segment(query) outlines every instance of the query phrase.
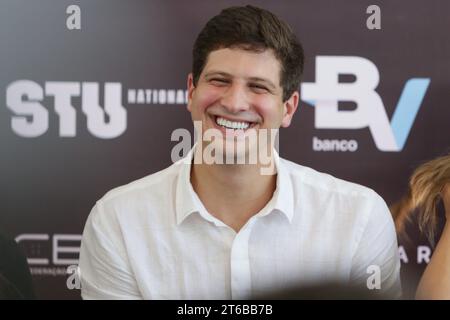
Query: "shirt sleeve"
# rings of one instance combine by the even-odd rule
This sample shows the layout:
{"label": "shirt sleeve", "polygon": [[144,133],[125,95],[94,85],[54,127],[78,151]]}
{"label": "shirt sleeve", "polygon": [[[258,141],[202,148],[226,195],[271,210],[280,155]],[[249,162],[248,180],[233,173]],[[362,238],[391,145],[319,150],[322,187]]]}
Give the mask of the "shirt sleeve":
{"label": "shirt sleeve", "polygon": [[380,294],[380,298],[394,299],[398,299],[402,298],[402,290],[400,278],[400,261],[398,251],[397,237],[393,220],[390,212],[385,202],[376,192],[371,209],[365,224],[360,230],[360,235],[352,261],[352,266],[350,279],[352,284],[356,284],[365,288],[374,294]]}
{"label": "shirt sleeve", "polygon": [[85,226],[83,234],[80,252],[79,271],[79,275],[81,282],[81,295],[83,299],[142,299],[135,279],[127,258],[126,250],[121,237],[120,229],[113,213],[109,212],[104,212],[101,199],[92,209]]}

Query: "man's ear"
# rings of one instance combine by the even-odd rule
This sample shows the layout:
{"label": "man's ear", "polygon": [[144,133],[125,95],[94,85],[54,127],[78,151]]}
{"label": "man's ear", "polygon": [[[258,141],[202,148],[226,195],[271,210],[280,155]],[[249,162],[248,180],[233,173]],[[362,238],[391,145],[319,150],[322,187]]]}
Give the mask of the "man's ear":
{"label": "man's ear", "polygon": [[292,118],[294,114],[297,109],[299,101],[299,92],[295,91],[288,100],[286,100],[283,104],[283,118],[281,124],[282,127],[287,127],[290,125]]}
{"label": "man's ear", "polygon": [[188,97],[187,108],[191,113],[192,111],[192,98],[195,88],[194,84],[193,75],[194,74],[190,73],[188,75],[187,81]]}

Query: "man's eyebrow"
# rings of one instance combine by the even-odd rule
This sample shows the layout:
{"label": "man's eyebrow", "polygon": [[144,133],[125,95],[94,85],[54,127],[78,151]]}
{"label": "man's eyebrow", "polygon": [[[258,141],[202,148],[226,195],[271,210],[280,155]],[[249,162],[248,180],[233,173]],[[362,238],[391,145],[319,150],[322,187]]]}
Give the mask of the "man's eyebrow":
{"label": "man's eyebrow", "polygon": [[214,70],[207,72],[205,75],[205,77],[208,77],[218,75],[231,78],[232,77],[231,74],[225,73],[227,72],[219,71],[215,71]]}
{"label": "man's eyebrow", "polygon": [[[267,79],[258,77],[250,77],[245,79],[248,79],[246,80],[263,83],[270,87],[271,89],[276,90],[277,86],[271,81]],[[228,73],[221,71],[217,71],[211,70],[213,71],[210,71],[205,74],[205,78],[217,75],[226,77],[228,78],[232,78],[232,75]]]}

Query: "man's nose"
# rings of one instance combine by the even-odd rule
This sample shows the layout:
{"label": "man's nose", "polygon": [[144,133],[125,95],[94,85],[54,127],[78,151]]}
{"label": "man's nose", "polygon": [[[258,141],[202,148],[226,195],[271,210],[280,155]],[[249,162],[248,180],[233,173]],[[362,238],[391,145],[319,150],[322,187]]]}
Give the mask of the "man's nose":
{"label": "man's nose", "polygon": [[240,84],[233,84],[228,87],[221,100],[222,106],[232,113],[237,113],[241,111],[245,111],[249,109],[249,103],[247,94],[244,86]]}

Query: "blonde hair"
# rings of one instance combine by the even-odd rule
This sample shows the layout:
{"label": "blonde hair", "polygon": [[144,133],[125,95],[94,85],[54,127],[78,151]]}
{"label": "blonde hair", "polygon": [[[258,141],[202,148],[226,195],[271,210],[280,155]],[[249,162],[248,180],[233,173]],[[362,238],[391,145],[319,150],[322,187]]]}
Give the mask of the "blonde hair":
{"label": "blonde hair", "polygon": [[390,208],[394,218],[397,231],[401,235],[404,231],[405,223],[410,219],[411,213],[417,209],[418,213],[418,218],[419,228],[422,233],[425,233],[431,243],[434,244],[434,239],[438,218],[436,207],[441,197],[441,193],[445,185],[450,182],[450,154],[435,159],[425,163],[418,167],[411,176],[409,183],[409,189],[406,195],[399,201]]}

